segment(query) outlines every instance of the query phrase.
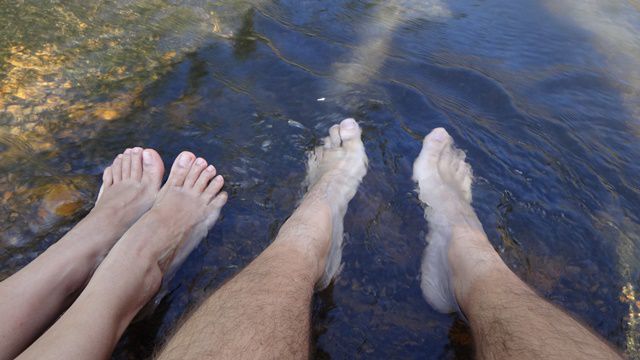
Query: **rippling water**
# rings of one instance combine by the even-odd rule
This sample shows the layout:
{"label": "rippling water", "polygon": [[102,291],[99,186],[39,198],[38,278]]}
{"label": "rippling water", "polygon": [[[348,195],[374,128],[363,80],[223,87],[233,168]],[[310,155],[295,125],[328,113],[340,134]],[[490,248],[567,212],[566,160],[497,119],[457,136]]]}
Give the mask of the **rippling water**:
{"label": "rippling water", "polygon": [[102,169],[124,148],[139,145],[157,148],[167,164],[184,148],[211,160],[225,176],[231,196],[223,218],[182,267],[171,284],[171,292],[152,316],[131,326],[113,356],[117,359],[148,357],[185,312],[265,249],[298,201],[305,173],[304,154],[324,135],[329,125],[351,115],[362,123],[371,168],[345,218],[344,270],[333,286],[316,297],[314,304],[314,352],[317,358],[469,358],[471,350],[470,331],[454,316],[436,314],[421,297],[418,270],[427,225],[410,179],[412,163],[420,148],[420,139],[432,128],[444,125],[467,154],[475,172],[474,205],[492,241],[510,267],[547,298],[571,312],[632,357],[640,358],[636,290],[639,285],[640,175],[640,3],[636,0],[587,1],[467,0],[451,2],[432,0],[349,1],[80,1],[0,1],[0,189],[2,216],[0,223],[0,278],[5,278],[37,256],[89,210],[97,194]]}

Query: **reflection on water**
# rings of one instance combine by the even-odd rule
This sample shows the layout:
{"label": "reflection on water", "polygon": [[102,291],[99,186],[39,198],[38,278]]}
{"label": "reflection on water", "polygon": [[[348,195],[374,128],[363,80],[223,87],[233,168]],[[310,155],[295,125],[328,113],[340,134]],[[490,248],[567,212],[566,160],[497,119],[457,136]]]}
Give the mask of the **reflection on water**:
{"label": "reflection on water", "polygon": [[446,126],[467,154],[476,174],[475,205],[491,239],[511,268],[551,301],[564,307],[633,357],[639,357],[638,248],[640,201],[638,128],[640,81],[638,75],[640,9],[636,0],[608,2],[582,1],[537,2],[528,0],[330,1],[129,1],[55,2],[21,1],[0,6],[0,132],[0,193],[3,218],[0,222],[0,279],[9,276],[58,238],[89,210],[97,194],[101,169],[123,148],[141,144],[158,149],[166,162],[185,148],[211,160],[225,174],[231,198],[222,220],[190,257],[170,285],[171,291],[152,316],[130,327],[113,357],[118,358],[147,357],[187,309],[240,269],[269,243],[300,197],[306,151],[314,146],[330,124],[350,115],[362,122],[371,168],[345,219],[344,271],[332,286],[314,299],[314,353],[317,358],[469,358],[471,342],[468,330],[459,320],[433,312],[422,298],[417,281],[426,226],[410,180],[411,165],[420,148],[420,138],[435,126]]}

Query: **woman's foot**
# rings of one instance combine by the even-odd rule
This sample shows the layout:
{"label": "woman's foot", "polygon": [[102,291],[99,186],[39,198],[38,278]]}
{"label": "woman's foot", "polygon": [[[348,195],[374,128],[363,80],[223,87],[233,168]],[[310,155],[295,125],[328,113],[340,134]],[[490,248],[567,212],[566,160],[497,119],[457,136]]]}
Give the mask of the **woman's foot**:
{"label": "woman's foot", "polygon": [[[216,170],[203,159],[196,159],[192,153],[182,152],[174,163],[167,182],[158,193],[152,206],[116,243],[97,269],[88,284],[70,308],[23,354],[24,358],[40,358],[44,353],[50,358],[104,358],[108,357],[119,338],[136,314],[156,294],[163,279],[180,264],[204,236],[217,219],[227,199],[226,193],[220,191],[223,185],[222,176],[216,176]],[[121,181],[114,181],[113,189],[107,180],[99,201],[101,206],[122,206],[125,212],[134,206],[118,198],[114,190],[132,191],[118,185]],[[122,174],[139,174],[132,168],[121,167],[123,173],[114,177],[122,179]],[[133,177],[144,178],[143,174]]]}
{"label": "woman's foot", "polygon": [[328,224],[323,231],[332,236],[317,239],[305,238],[300,240],[306,251],[311,251],[318,262],[318,281],[316,286],[318,290],[325,288],[337,274],[340,270],[343,235],[343,219],[347,209],[349,201],[353,198],[361,182],[367,171],[367,158],[361,138],[361,129],[353,118],[343,120],[339,125],[332,126],[329,131],[329,136],[324,139],[324,144],[309,154],[307,180],[308,190],[297,213],[306,212],[312,220],[327,219],[323,222]]}
{"label": "woman's foot", "polygon": [[0,284],[0,316],[3,320],[3,326],[0,326],[0,336],[3,340],[0,345],[0,358],[13,358],[46,329],[65,311],[81,289],[87,284],[93,272],[112,247],[131,225],[151,207],[158,192],[164,169],[160,156],[152,149],[132,148],[117,156],[112,165],[104,170],[103,183],[97,203],[91,212],[61,239],[21,270]]}
{"label": "woman's foot", "polygon": [[413,178],[419,185],[419,198],[426,205],[425,216],[429,224],[428,245],[423,258],[421,288],[426,299],[436,310],[447,313],[459,310],[474,280],[503,263],[489,242],[471,205],[472,168],[465,162],[465,153],[454,147],[453,140],[443,128],[437,128],[425,137],[422,150],[415,162]]}
{"label": "woman's foot", "polygon": [[52,251],[68,252],[76,254],[75,264],[78,282],[84,284],[90,274],[99,264],[119,238],[152,206],[158,193],[164,172],[164,166],[161,158],[155,150],[136,147],[132,149],[127,149],[121,154],[117,155],[112,164],[103,171],[103,182],[95,205],[91,212],[57,243],[52,247]]}
{"label": "woman's foot", "polygon": [[158,193],[164,172],[164,165],[161,158],[155,150],[136,147],[132,149],[127,149],[116,157],[111,165],[105,169],[102,175],[102,183],[95,206],[84,220],[92,220],[93,229],[82,229],[92,232],[88,235],[94,238],[96,234],[109,234],[109,236],[99,236],[103,240],[99,257],[104,257],[115,243],[153,204]]}
{"label": "woman's foot", "polygon": [[151,209],[127,231],[114,247],[98,270],[107,273],[128,276],[119,265],[124,261],[138,262],[144,266],[146,272],[145,287],[139,289],[137,305],[143,305],[158,291],[162,279],[168,279],[204,237],[220,215],[221,209],[227,201],[227,192],[221,192],[224,182],[222,176],[216,174],[216,169],[201,158],[196,158],[191,152],[183,152],[176,158],[166,183],[160,190]]}

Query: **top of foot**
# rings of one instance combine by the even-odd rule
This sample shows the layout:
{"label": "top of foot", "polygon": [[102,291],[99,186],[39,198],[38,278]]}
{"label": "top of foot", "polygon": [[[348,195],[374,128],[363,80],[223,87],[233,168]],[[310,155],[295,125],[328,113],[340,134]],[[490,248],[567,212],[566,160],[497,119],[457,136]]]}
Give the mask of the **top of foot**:
{"label": "top of foot", "polygon": [[[161,184],[164,168],[162,160],[155,150],[137,147],[127,149],[121,154],[117,155],[112,164],[103,171],[103,182],[95,205],[91,212],[73,231],[82,233],[91,232],[91,239],[95,240],[94,246],[97,258],[101,259],[128,228],[150,209],[155,200]],[[94,236],[97,231],[102,236]]]}
{"label": "top of foot", "polygon": [[429,225],[428,244],[423,258],[421,286],[426,299],[434,308],[442,312],[460,311],[458,304],[469,286],[473,274],[481,272],[483,261],[496,259],[495,254],[485,235],[481,225],[471,205],[472,168],[465,162],[465,153],[454,147],[453,140],[443,128],[437,128],[425,137],[422,150],[415,162],[413,178],[419,185],[419,197],[427,206],[425,213]]}
{"label": "top of foot", "polygon": [[[227,194],[221,190],[224,184],[223,176],[218,175],[215,167],[202,158],[198,158],[190,152],[185,151],[178,156],[173,164],[167,181],[159,191],[151,208],[142,218],[131,227],[116,245],[105,261],[117,262],[116,258],[130,258],[134,253],[142,264],[151,264],[158,276],[151,281],[150,290],[139,296],[146,302],[156,293],[162,283],[166,284],[180,265],[205,236],[218,218],[222,208],[227,200]],[[158,302],[164,293],[164,288],[158,295],[154,303]]]}
{"label": "top of foot", "polygon": [[167,242],[156,244],[164,246],[160,261],[161,269],[166,273],[172,273],[186,258],[214,224],[227,200],[227,192],[220,192],[224,184],[224,178],[218,174],[215,167],[202,158],[198,158],[192,153],[185,151],[180,154],[174,162],[166,184],[161,188],[151,211],[156,215],[164,218],[166,222],[164,226],[170,228],[169,232],[177,235],[172,238],[166,238]]}
{"label": "top of foot", "polygon": [[309,191],[305,196],[305,201],[322,200],[330,209],[332,235],[329,243],[315,244],[321,261],[321,268],[324,272],[317,284],[317,289],[322,289],[326,287],[338,272],[340,268],[343,231],[343,220],[349,202],[354,196],[362,179],[367,171],[367,158],[361,138],[361,129],[354,119],[344,119],[339,125],[333,125],[329,131],[329,136],[325,138],[323,146],[318,147],[309,155],[307,181]]}

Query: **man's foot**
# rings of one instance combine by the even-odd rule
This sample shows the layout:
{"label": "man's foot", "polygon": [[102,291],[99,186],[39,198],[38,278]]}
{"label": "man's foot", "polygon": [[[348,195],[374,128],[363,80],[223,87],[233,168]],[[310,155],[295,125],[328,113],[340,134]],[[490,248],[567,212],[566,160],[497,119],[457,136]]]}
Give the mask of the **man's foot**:
{"label": "man's foot", "polygon": [[332,126],[329,131],[329,136],[324,139],[324,145],[316,148],[314,152],[309,154],[307,179],[308,191],[303,201],[301,208],[307,203],[313,203],[320,200],[326,206],[322,209],[329,209],[329,214],[331,221],[331,238],[324,242],[316,241],[306,245],[317,251],[319,261],[319,269],[323,270],[315,288],[319,290],[325,288],[337,274],[340,268],[343,236],[343,220],[349,202],[354,196],[361,181],[367,170],[367,158],[361,138],[361,129],[353,118],[343,120],[339,125]]}
{"label": "man's foot", "polygon": [[103,171],[103,182],[95,206],[87,216],[70,232],[74,240],[80,238],[92,249],[92,258],[96,259],[95,268],[125,231],[145,213],[153,204],[161,184],[164,168],[163,162],[155,150],[136,147],[132,149],[127,149],[121,154],[117,155],[112,164]]}
{"label": "man's foot", "polygon": [[227,198],[227,192],[220,192],[224,183],[222,176],[216,174],[216,169],[201,158],[196,158],[191,152],[182,152],[175,160],[166,184],[161,188],[151,209],[127,231],[105,260],[106,267],[129,258],[134,254],[144,263],[152,264],[156,275],[143,294],[144,302],[148,301],[160,287],[160,278],[168,279],[205,236],[218,218]]}
{"label": "man's foot", "polygon": [[436,128],[425,138],[422,150],[415,162],[413,178],[419,185],[419,199],[426,204],[425,216],[429,224],[428,245],[423,258],[421,288],[426,299],[436,310],[446,313],[460,310],[459,305],[463,303],[474,279],[502,263],[499,257],[487,239],[482,227],[471,205],[472,168],[465,162],[465,153],[454,147],[452,137],[442,128]]}

